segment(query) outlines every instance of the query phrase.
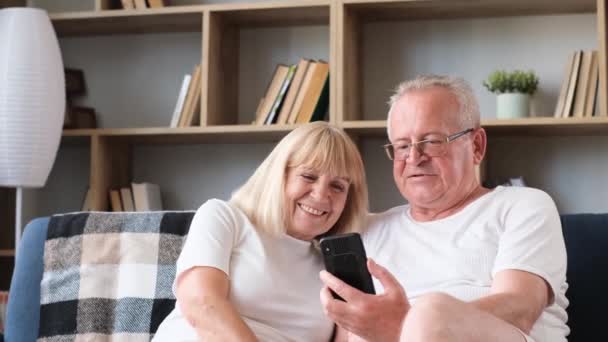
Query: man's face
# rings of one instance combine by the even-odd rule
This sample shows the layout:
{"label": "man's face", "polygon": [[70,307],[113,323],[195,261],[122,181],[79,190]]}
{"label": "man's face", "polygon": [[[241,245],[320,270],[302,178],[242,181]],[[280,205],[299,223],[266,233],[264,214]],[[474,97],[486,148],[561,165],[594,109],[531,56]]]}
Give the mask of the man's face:
{"label": "man's face", "polygon": [[[413,207],[429,209],[446,209],[455,205],[468,195],[475,180],[475,164],[479,162],[483,153],[476,156],[474,140],[478,132],[476,131],[457,139],[446,145],[446,152],[443,156],[433,157],[420,153],[418,149],[412,148],[410,155],[406,160],[394,160],[393,175],[397,186],[401,193],[410,203]],[[410,143],[436,137],[444,137],[471,127],[461,127],[458,123],[457,115],[459,108],[457,100],[453,95],[443,88],[436,87],[429,89],[410,92],[403,96],[392,107],[390,127],[391,143]]]}

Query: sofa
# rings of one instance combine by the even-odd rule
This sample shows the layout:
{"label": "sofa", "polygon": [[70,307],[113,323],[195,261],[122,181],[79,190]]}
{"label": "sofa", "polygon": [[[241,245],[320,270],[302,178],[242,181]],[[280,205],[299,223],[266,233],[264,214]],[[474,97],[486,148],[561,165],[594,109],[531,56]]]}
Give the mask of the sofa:
{"label": "sofa", "polygon": [[[10,290],[5,335],[7,342],[35,341],[63,341],[78,340],[147,341],[152,337],[160,322],[173,308],[175,300],[171,292],[171,281],[175,274],[175,263],[194,212],[158,212],[154,213],[75,213],[35,219],[26,226],[18,252]],[[608,329],[604,329],[605,319],[600,309],[608,307],[608,300],[604,293],[604,281],[608,279],[608,214],[577,214],[561,216],[568,257],[567,277],[570,286],[567,293],[570,303],[568,310],[571,342],[592,341],[608,341]],[[121,264],[130,266],[123,269]]]}

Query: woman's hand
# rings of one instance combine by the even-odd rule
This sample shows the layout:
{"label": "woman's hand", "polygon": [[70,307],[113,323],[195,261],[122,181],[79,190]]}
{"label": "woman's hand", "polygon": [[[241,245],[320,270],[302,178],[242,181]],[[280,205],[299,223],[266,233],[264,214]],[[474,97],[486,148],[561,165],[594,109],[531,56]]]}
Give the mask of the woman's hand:
{"label": "woman's hand", "polygon": [[211,267],[195,267],[183,272],[177,280],[176,293],[180,309],[188,321],[195,329],[200,339],[206,341],[257,341],[253,332],[242,319],[240,315],[228,298],[230,285],[227,275],[219,269]]}

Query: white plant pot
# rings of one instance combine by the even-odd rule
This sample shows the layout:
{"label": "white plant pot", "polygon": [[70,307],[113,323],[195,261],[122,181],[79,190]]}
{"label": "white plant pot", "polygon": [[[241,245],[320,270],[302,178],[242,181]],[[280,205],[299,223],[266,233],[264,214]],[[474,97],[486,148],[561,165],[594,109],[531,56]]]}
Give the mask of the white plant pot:
{"label": "white plant pot", "polygon": [[529,116],[530,100],[530,94],[514,93],[505,93],[497,95],[497,118],[502,119],[506,119],[521,118]]}

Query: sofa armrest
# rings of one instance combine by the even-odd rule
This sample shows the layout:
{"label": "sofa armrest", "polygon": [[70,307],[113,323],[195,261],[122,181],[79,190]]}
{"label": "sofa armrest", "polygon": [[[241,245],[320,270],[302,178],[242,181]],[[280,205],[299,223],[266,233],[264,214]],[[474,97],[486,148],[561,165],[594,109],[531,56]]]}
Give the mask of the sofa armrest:
{"label": "sofa armrest", "polygon": [[15,265],[10,287],[5,326],[5,336],[7,341],[37,341],[40,318],[40,285],[44,269],[43,262],[44,245],[48,229],[49,218],[39,218],[30,222],[26,227],[15,258]]}

